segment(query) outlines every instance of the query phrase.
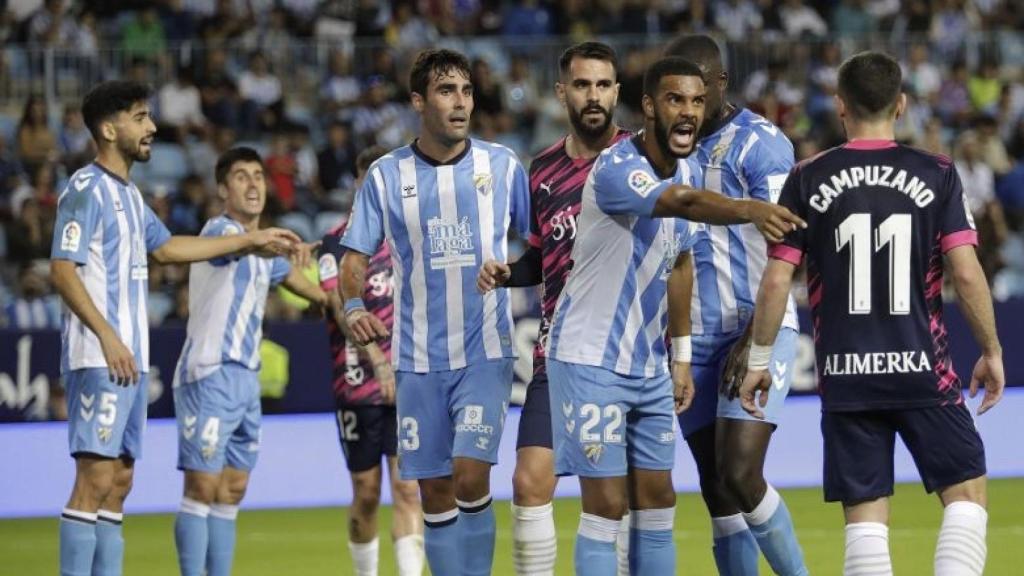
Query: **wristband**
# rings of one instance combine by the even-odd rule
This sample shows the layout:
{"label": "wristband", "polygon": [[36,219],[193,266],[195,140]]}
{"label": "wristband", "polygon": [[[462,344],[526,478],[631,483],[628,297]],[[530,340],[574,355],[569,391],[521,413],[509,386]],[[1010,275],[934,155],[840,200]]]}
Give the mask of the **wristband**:
{"label": "wristband", "polygon": [[671,341],[672,349],[672,362],[690,363],[692,359],[692,351],[691,336],[687,335],[688,336],[672,337]]}
{"label": "wristband", "polygon": [[755,371],[767,370],[769,365],[773,348],[773,345],[764,346],[756,344],[752,344],[749,351],[747,365],[748,370]]}
{"label": "wristband", "polygon": [[345,301],[344,306],[344,311],[346,315],[356,310],[365,310],[365,306],[364,301],[360,298],[352,298]]}

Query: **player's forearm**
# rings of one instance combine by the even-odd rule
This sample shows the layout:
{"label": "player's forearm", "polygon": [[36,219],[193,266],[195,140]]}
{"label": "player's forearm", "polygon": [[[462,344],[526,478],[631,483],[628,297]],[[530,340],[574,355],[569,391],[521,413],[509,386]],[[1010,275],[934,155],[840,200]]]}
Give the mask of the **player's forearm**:
{"label": "player's forearm", "polygon": [[365,284],[365,280],[366,270],[368,266],[368,257],[367,255],[356,252],[350,250],[343,255],[339,277],[339,287],[343,302],[353,299],[362,298]]}
{"label": "player's forearm", "polygon": [[775,259],[770,259],[765,269],[758,293],[755,309],[752,332],[753,336],[753,343],[760,346],[771,346],[775,340],[784,316],[795,267],[790,263]]}
{"label": "player's forearm", "polygon": [[973,252],[973,246],[964,246],[950,251],[971,250],[970,258],[962,257],[953,261],[953,281],[958,297],[959,305],[983,354],[987,356],[1000,355],[1002,351],[996,330],[991,294],[984,273]]}
{"label": "player's forearm", "polygon": [[56,290],[70,310],[92,331],[100,338],[115,331],[98,309],[75,271],[76,263],[66,260],[52,260],[51,265],[51,281]]}
{"label": "player's forearm", "polygon": [[671,216],[683,218],[693,221],[717,225],[741,224],[750,222],[750,200],[734,200],[717,193],[678,185],[670,187],[662,193],[656,204],[652,216],[657,217],[667,217]]}
{"label": "player's forearm", "polygon": [[293,267],[286,278],[282,283],[288,290],[312,302],[314,302],[322,306],[327,304],[327,295],[322,290],[307,279],[298,268]]}
{"label": "player's forearm", "polygon": [[372,342],[360,348],[360,354],[366,358],[375,369],[377,365],[388,363],[388,359],[378,344]]}
{"label": "player's forearm", "polygon": [[161,264],[184,263],[203,261],[231,254],[252,250],[254,246],[252,238],[249,234],[234,234],[225,236],[207,237],[185,236],[173,236],[162,246],[152,253],[155,260]]}
{"label": "player's forearm", "polygon": [[693,264],[690,252],[686,252],[679,255],[667,282],[667,291],[669,320],[669,337],[689,336],[691,332],[691,313],[693,274]]}
{"label": "player's forearm", "polygon": [[506,287],[523,287],[534,286],[541,283],[543,279],[542,264],[542,256],[539,248],[530,246],[521,256],[517,261],[509,264],[510,274],[508,281],[503,285]]}

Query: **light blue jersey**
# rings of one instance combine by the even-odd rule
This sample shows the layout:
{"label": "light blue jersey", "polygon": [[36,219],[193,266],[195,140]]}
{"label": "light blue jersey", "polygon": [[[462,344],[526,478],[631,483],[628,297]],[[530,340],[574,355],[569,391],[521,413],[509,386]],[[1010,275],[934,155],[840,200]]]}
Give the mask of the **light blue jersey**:
{"label": "light blue jersey", "polygon": [[[176,382],[194,382],[213,374],[222,364],[235,363],[254,371],[260,368],[259,349],[265,305],[269,288],[283,281],[292,269],[289,261],[283,257],[267,258],[251,254],[239,257],[223,257],[191,264],[189,280],[189,316],[186,339],[177,368]],[[200,235],[210,237],[244,233],[243,226],[226,215],[222,215],[207,221]]]}
{"label": "light blue jersey", "polygon": [[[148,286],[147,253],[159,249],[170,237],[169,231],[146,204],[136,186],[92,163],[74,173],[59,198],[51,252],[51,259],[72,261],[77,264],[76,270],[90,298],[127,347],[133,351],[138,369],[142,374],[149,371]],[[65,308],[63,318],[61,373],[87,368],[107,368],[98,337],[74,314]]]}
{"label": "light blue jersey", "polygon": [[654,377],[667,373],[665,337],[667,325],[667,305],[666,282],[679,252],[691,249],[693,241],[689,221],[673,218],[653,218],[651,214],[658,198],[667,187],[674,184],[690,185],[698,169],[691,160],[680,160],[675,174],[665,180],[659,177],[639,147],[638,136],[621,142],[602,152],[591,171],[583,192],[577,239],[572,252],[573,267],[556,308],[552,324],[548,355],[563,362],[601,367],[621,375],[636,377]]}
{"label": "light blue jersey", "polygon": [[422,154],[414,144],[397,149],[373,163],[357,196],[342,246],[372,256],[385,238],[391,250],[395,290],[392,359],[398,371],[423,373],[456,370],[475,363],[515,356],[512,334],[513,326],[508,290],[498,289],[481,296],[476,287],[476,275],[483,262],[492,258],[503,262],[507,257],[507,234],[512,227],[525,237],[529,227],[529,193],[527,176],[514,152],[502,146],[474,139],[469,141],[464,153],[441,166]]}
{"label": "light blue jersey", "polygon": [[[767,262],[767,244],[753,224],[735,225],[697,224],[694,249],[695,279],[691,309],[692,335],[730,334],[744,328],[751,317],[762,275]],[[699,163],[703,176],[701,187],[735,199],[753,199],[776,202],[794,161],[793,146],[781,130],[762,117],[746,109],[737,109],[715,133],[700,140],[694,156]],[[794,301],[790,297],[782,326],[798,329]]]}

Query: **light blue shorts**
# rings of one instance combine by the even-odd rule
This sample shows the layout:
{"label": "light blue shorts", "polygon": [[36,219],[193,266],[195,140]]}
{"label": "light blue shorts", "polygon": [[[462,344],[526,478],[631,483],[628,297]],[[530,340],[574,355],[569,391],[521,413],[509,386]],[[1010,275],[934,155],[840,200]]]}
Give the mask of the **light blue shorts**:
{"label": "light blue shorts", "polygon": [[71,371],[64,375],[68,416],[68,431],[69,449],[72,456],[82,453],[91,453],[110,458],[125,457],[139,460],[142,455],[142,447],[148,407],[148,373],[140,373],[139,383],[121,387],[110,380],[108,368],[87,368]]}
{"label": "light blue shorts", "polygon": [[551,420],[556,474],[596,478],[626,476],[629,467],[651,470],[671,470],[674,464],[675,442],[675,419],[671,377],[668,373],[654,378],[626,377],[600,367],[566,363],[548,357],[547,366],[549,382]]}
{"label": "light blue shorts", "polygon": [[[688,410],[679,415],[680,426],[684,437],[714,423],[716,418],[760,421],[743,410],[739,397],[730,400],[719,392],[723,372],[728,354],[742,333],[738,332],[729,335],[693,336],[693,361],[691,368],[696,393],[693,404]],[[790,389],[800,333],[790,328],[782,328],[776,338],[769,367],[773,383],[767,406],[762,409],[765,416],[764,421],[778,426],[785,399]]]}
{"label": "light blue shorts", "polygon": [[469,458],[485,462],[496,463],[511,392],[514,359],[499,359],[470,365],[458,370],[426,373],[396,372],[396,403],[398,419],[398,451],[400,472],[403,480],[439,478],[451,475],[453,457]]}
{"label": "light blue shorts", "polygon": [[178,469],[214,473],[220,473],[226,465],[240,470],[251,471],[257,462],[260,444],[261,411],[258,373],[238,364],[224,364],[211,374],[197,381],[186,383],[176,383],[173,392],[179,440]]}

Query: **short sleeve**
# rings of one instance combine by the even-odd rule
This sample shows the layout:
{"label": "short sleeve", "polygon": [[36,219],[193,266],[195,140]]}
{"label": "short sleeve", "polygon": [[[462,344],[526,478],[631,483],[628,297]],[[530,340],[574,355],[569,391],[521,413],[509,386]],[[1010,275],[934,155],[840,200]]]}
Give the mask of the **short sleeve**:
{"label": "short sleeve", "polygon": [[279,256],[273,258],[271,263],[270,280],[272,286],[275,286],[283,282],[290,272],[292,268],[290,261],[286,258]]}
{"label": "short sleeve", "polygon": [[523,238],[530,234],[531,226],[529,182],[525,171],[518,159],[513,154],[509,161],[508,187],[509,191],[509,206],[512,226]]}
{"label": "short sleeve", "polygon": [[170,239],[171,234],[164,223],[158,218],[149,206],[144,204],[145,236],[146,248],[147,252],[152,252],[158,249],[166,243]]}
{"label": "short sleeve", "polygon": [[944,187],[947,192],[945,203],[942,208],[943,212],[940,216],[941,220],[941,248],[944,253],[963,245],[978,245],[978,236],[973,217],[971,213],[959,174],[952,164],[949,164],[943,183]]}
{"label": "short sleeve", "polygon": [[[782,260],[797,266],[801,263],[806,247],[806,230],[802,228],[797,228],[784,236],[782,242],[769,246],[768,253],[771,258]],[[778,204],[785,207],[806,221],[807,217],[807,211],[800,188],[800,178],[799,167],[794,167],[789,174],[781,190],[778,200]]]}
{"label": "short sleeve", "polygon": [[[240,234],[242,230],[241,226],[225,217],[221,216],[209,220],[204,226],[200,233],[200,237],[213,237]],[[238,259],[237,255],[231,254],[210,259],[208,263],[214,266],[224,266]]]}
{"label": "short sleeve", "polygon": [[90,185],[77,189],[83,181],[80,177],[72,179],[58,203],[51,250],[51,259],[69,260],[83,266],[88,260],[89,244],[97,228],[101,225],[103,208],[99,190]]}
{"label": "short sleeve", "polygon": [[742,166],[743,177],[747,183],[750,197],[762,201],[777,203],[784,185],[794,165],[794,161],[792,148],[784,141],[777,142],[759,139],[752,147]]}
{"label": "short sleeve", "polygon": [[336,290],[338,282],[339,268],[339,264],[346,250],[340,243],[340,235],[336,234],[328,234],[323,237],[320,246],[318,261],[318,277],[321,288],[326,291],[331,291]]}
{"label": "short sleeve", "polygon": [[341,246],[369,256],[375,254],[384,238],[381,198],[387,191],[379,189],[385,185],[379,168],[373,166],[356,195],[345,233],[341,240]]}
{"label": "short sleeve", "polygon": [[601,156],[588,177],[593,185],[596,202],[602,211],[610,215],[627,215],[651,217],[656,203],[661,194],[672,184],[672,180],[661,180],[654,173],[652,168],[642,156],[634,155],[623,158],[612,153]]}

